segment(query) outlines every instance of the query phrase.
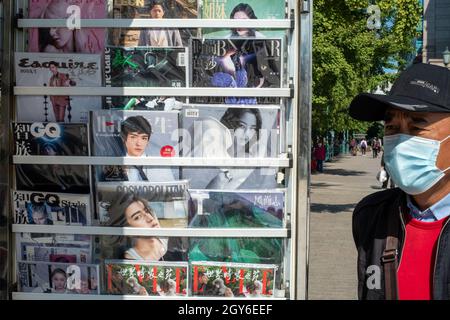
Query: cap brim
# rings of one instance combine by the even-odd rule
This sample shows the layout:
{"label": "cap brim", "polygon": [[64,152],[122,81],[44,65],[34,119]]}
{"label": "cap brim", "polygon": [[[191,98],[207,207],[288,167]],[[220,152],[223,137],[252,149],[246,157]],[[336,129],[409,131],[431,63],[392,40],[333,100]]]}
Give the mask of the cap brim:
{"label": "cap brim", "polygon": [[383,120],[387,108],[391,107],[394,108],[414,112],[448,112],[448,110],[442,107],[419,100],[403,96],[393,95],[382,95],[366,93],[363,93],[354,98],[349,107],[349,113],[352,118],[364,121],[376,121]]}

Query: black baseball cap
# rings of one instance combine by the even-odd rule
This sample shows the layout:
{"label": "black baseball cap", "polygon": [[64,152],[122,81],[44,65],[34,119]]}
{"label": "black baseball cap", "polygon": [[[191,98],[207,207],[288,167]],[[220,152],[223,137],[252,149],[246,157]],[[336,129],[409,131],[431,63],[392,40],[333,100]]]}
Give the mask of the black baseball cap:
{"label": "black baseball cap", "polygon": [[364,93],[360,94],[354,98],[350,105],[349,112],[350,116],[358,120],[369,121],[374,121],[383,120],[386,109],[389,107],[415,112],[450,112],[450,70],[444,67],[427,64],[419,63],[411,66],[402,72],[394,83],[390,91],[387,95]]}

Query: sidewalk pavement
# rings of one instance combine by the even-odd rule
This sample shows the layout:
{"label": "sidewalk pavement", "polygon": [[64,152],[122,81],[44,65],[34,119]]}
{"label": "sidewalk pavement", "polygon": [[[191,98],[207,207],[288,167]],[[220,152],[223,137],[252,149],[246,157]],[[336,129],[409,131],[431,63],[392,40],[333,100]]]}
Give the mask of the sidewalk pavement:
{"label": "sidewalk pavement", "polygon": [[339,299],[346,300],[357,299],[356,251],[352,235],[352,212],[358,202],[367,195],[381,190],[381,185],[376,179],[376,175],[380,167],[381,157],[373,159],[371,153],[367,153],[366,156],[355,156],[345,155],[334,159],[334,161],[325,163],[324,168],[324,173],[313,174],[311,181],[311,207],[310,230],[309,269],[308,299],[317,300],[328,299],[332,300]]}

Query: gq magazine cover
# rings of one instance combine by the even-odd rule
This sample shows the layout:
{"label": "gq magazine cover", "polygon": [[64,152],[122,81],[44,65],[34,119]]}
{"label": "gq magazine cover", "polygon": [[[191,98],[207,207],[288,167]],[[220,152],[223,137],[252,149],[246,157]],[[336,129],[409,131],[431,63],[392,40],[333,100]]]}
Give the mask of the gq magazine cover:
{"label": "gq magazine cover", "polygon": [[17,271],[18,284],[20,292],[44,293],[55,294],[100,294],[99,275],[99,265],[66,263],[46,262],[18,262]]}
{"label": "gq magazine cover", "polygon": [[14,213],[14,224],[58,225],[67,225],[76,226],[91,225],[91,200],[90,195],[81,194],[79,195],[71,194],[53,193],[34,191],[24,191],[14,190],[12,193],[12,201]]}
{"label": "gq magazine cover", "polygon": [[248,298],[261,299],[274,298],[276,274],[278,267],[274,265],[248,264],[217,262],[200,261],[191,263],[192,275],[192,296],[219,297],[223,299],[232,298]]}
{"label": "gq magazine cover", "polygon": [[38,261],[51,262],[73,263],[82,264],[89,264],[93,262],[92,257],[93,252],[92,237],[88,235],[80,235],[29,233],[16,233],[16,255],[17,261],[23,261],[34,262]]}
{"label": "gq magazine cover", "polygon": [[64,27],[58,28],[32,28],[28,30],[28,52],[35,52],[62,53],[90,53],[101,54],[104,52],[105,38],[106,37],[105,28],[76,28],[73,16],[75,11],[67,9],[71,6],[76,6],[79,10],[79,17],[82,19],[103,19],[107,17],[106,11],[107,5],[107,0],[29,0],[28,13],[28,18],[35,19],[68,19],[69,26],[73,26],[73,28]]}
{"label": "gq magazine cover", "polygon": [[[179,113],[175,111],[134,111],[112,110],[104,110],[91,113],[93,152],[93,156],[130,157],[178,157],[179,151],[178,145],[179,139]],[[179,180],[179,169],[175,167],[126,166],[96,166],[96,181],[154,181],[154,182]]]}
{"label": "gq magazine cover", "polygon": [[[190,45],[190,87],[241,88],[281,88],[283,83],[283,73],[284,63],[282,38],[231,37],[233,38],[191,38]],[[194,97],[189,100],[194,103],[246,104],[250,105],[261,104],[279,104],[279,99],[271,97],[266,98],[246,97]]]}
{"label": "gq magazine cover", "polygon": [[[182,156],[186,157],[221,158],[277,158],[279,154],[280,132],[280,106],[234,105],[190,105],[184,107],[182,113]],[[249,189],[272,189],[277,187],[276,175],[278,168],[203,168],[183,167],[182,172],[182,178],[189,180],[191,189],[221,189],[226,190]]]}
{"label": "gq magazine cover", "polygon": [[107,294],[152,296],[187,297],[189,288],[188,279],[189,279],[188,262],[148,262],[140,261],[132,262],[124,260],[106,260],[104,264],[105,265],[106,281],[105,290]]}
{"label": "gq magazine cover", "polygon": [[[197,0],[138,0],[134,1],[126,0],[113,0],[113,18],[132,19],[195,19],[198,17]],[[196,35],[196,29],[143,29],[121,28],[113,28],[109,33],[109,45],[130,47],[143,46],[171,46],[180,47],[187,46],[189,38]]]}
{"label": "gq magazine cover", "polygon": [[[15,52],[15,77],[17,86],[58,87],[100,87],[102,84],[102,71],[101,56],[97,54],[37,53],[29,53]],[[102,98],[97,96],[71,96],[67,95],[55,96],[42,95],[40,96],[17,96],[17,104],[16,117],[17,121],[46,122],[88,122],[88,112],[91,110],[97,110],[102,108]]]}
{"label": "gq magazine cover", "polygon": [[[15,146],[15,154],[23,156],[89,156],[89,144],[87,124],[43,123],[38,123],[13,123],[13,131]],[[38,164],[15,164],[16,176],[16,190],[80,194],[85,194],[90,192],[90,166],[78,165]]]}
{"label": "gq magazine cover", "polygon": [[[105,86],[110,87],[168,87],[177,88],[186,87],[187,83],[187,71],[186,64],[187,48],[183,47],[172,47],[142,46],[129,48],[116,46],[108,46],[105,50]],[[182,99],[173,97],[116,97],[105,97],[105,104],[108,109],[123,109],[128,110],[133,109],[166,110],[166,111],[179,108]],[[129,101],[134,98],[140,100],[137,102]]]}

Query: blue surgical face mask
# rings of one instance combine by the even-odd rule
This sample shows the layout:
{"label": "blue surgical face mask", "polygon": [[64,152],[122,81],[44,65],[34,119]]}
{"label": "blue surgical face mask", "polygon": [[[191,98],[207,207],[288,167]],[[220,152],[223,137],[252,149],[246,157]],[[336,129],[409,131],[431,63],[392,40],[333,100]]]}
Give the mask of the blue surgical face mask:
{"label": "blue surgical face mask", "polygon": [[450,136],[441,141],[429,139],[403,134],[397,134],[384,137],[384,161],[388,172],[397,186],[408,194],[415,195],[425,192],[432,187],[445,176],[445,172],[450,169],[450,166],[444,170],[437,168],[436,163],[441,143],[450,138]]}

